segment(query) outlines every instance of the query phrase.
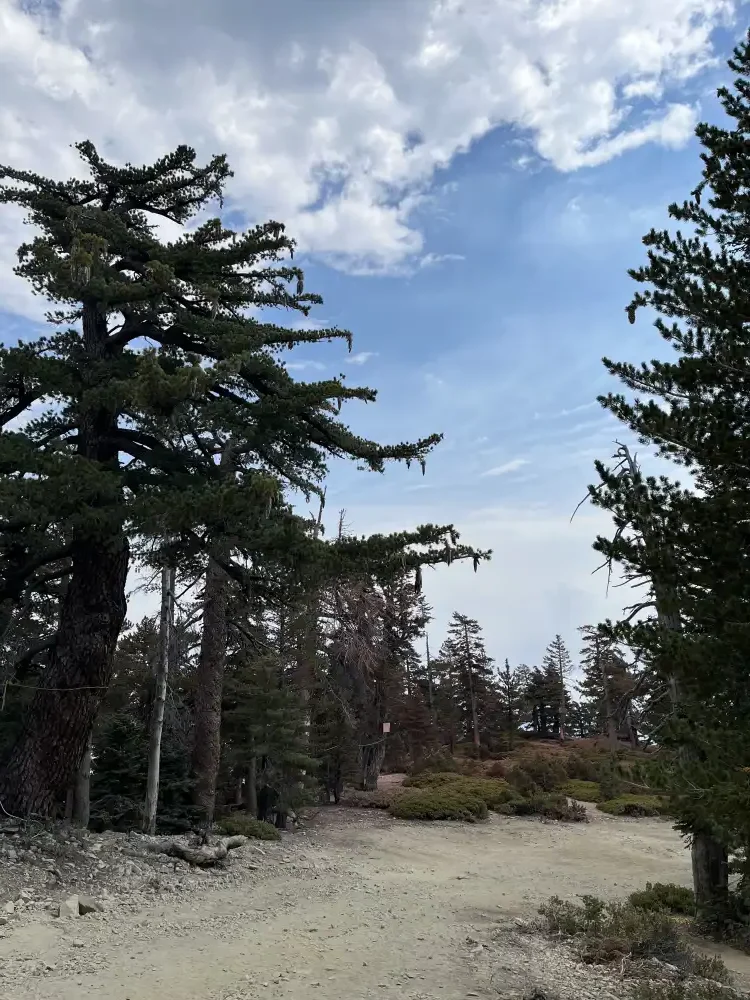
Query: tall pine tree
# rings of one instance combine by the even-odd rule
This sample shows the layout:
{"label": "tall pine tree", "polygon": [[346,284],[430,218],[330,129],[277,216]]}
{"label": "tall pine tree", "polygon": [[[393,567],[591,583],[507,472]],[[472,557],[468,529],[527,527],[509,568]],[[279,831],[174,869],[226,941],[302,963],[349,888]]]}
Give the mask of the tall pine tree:
{"label": "tall pine tree", "polygon": [[[637,626],[639,640],[647,649],[655,669],[670,686],[673,710],[659,740],[675,750],[670,778],[680,827],[691,836],[696,897],[701,912],[721,909],[727,901],[727,851],[750,844],[750,787],[740,763],[750,758],[750,688],[747,683],[750,627],[750,392],[750,274],[747,254],[750,235],[750,37],[736,49],[729,66],[736,76],[733,88],[720,88],[719,95],[729,125],[699,124],[695,133],[702,146],[703,178],[685,202],[669,206],[670,217],[690,232],[651,231],[644,239],[649,262],[630,273],[641,287],[626,310],[631,323],[642,306],[657,311],[656,330],[678,355],[677,359],[633,365],[605,360],[606,367],[636,398],[611,394],[601,402],[645,442],[656,446],[662,455],[692,470],[699,494],[642,476],[636,468],[622,481],[600,467],[605,506],[618,514],[618,535],[607,554],[651,579],[656,617]],[[638,538],[624,539],[621,526],[638,521]]]}
{"label": "tall pine tree", "polygon": [[[117,167],[105,162],[89,141],[76,146],[89,171],[88,179],[59,182],[9,167],[0,167],[0,203],[20,206],[40,234],[20,248],[17,272],[42,296],[62,307],[49,318],[64,330],[0,352],[0,418],[5,425],[29,415],[30,406],[49,405],[43,415],[0,437],[0,613],[7,617],[27,591],[63,567],[68,579],[44,685],[35,692],[21,733],[0,774],[0,797],[11,813],[51,815],[60,809],[85,753],[96,714],[111,677],[114,651],[126,612],[125,583],[130,564],[131,539],[170,540],[174,560],[200,555],[248,586],[254,574],[232,557],[232,549],[247,556],[272,549],[293,574],[301,565],[386,561],[405,546],[402,539],[351,540],[336,552],[310,539],[289,513],[270,532],[261,512],[275,505],[285,484],[311,490],[324,477],[328,455],[354,457],[376,472],[390,459],[422,462],[440,436],[386,448],[354,435],[336,415],[345,399],[375,400],[373,390],[347,387],[339,378],[315,383],[294,382],[283,362],[282,351],[298,343],[351,337],[340,330],[293,331],[248,314],[252,310],[282,307],[305,313],[319,298],[304,291],[302,272],[284,262],[295,246],[275,221],[237,234],[212,218],[169,244],[159,241],[152,222],[157,216],[184,225],[221,197],[231,171],[222,155],[199,168],[193,149],[183,146],[148,167]],[[244,449],[228,478],[215,458],[238,435]],[[444,544],[445,530],[429,527],[410,536],[409,541]]]}

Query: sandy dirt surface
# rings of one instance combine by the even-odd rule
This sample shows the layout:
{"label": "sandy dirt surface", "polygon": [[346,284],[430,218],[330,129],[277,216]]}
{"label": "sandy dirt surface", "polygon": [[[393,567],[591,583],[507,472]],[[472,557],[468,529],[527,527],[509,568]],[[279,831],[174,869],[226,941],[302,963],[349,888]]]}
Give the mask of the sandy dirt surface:
{"label": "sandy dirt surface", "polygon": [[516,920],[534,916],[538,903],[553,894],[572,898],[577,892],[619,897],[651,880],[690,883],[689,856],[668,822],[613,819],[592,810],[590,824],[568,825],[494,816],[485,824],[406,824],[378,812],[331,808],[321,810],[306,830],[287,836],[282,844],[243,847],[233,858],[234,879],[208,874],[206,891],[160,900],[134,910],[111,907],[108,912],[66,921],[39,914],[0,938],[0,995],[20,1000],[240,1000],[311,997],[323,1000],[454,1000],[524,996],[546,976],[559,981],[582,976],[574,995],[601,998],[625,995],[598,984],[589,968],[572,972],[560,959],[561,950],[519,930]]}

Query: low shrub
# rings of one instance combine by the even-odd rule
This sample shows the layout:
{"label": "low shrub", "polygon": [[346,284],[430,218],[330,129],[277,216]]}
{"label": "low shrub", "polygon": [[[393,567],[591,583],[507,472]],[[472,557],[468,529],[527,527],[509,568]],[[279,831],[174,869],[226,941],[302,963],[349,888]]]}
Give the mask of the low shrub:
{"label": "low shrub", "polygon": [[388,789],[380,789],[372,791],[365,791],[354,789],[347,789],[341,801],[342,805],[359,808],[388,809],[396,797],[402,793],[400,788],[393,787]]}
{"label": "low shrub", "polygon": [[507,780],[511,787],[515,789],[521,796],[530,796],[539,792],[539,787],[529,773],[522,766],[517,766],[508,772]]}
{"label": "low shrub", "polygon": [[580,753],[576,752],[568,755],[565,759],[564,764],[567,774],[570,779],[591,782],[598,782],[599,774],[599,769],[594,761]]}
{"label": "low shrub", "polygon": [[499,778],[504,779],[507,777],[508,771],[507,765],[503,761],[497,760],[492,762],[486,771],[486,775],[491,778]]}
{"label": "low shrub", "polygon": [[[641,795],[625,793],[616,798],[598,802],[597,809],[610,815],[642,818],[647,817],[663,816],[668,814],[668,803],[663,797],[652,795]],[[604,793],[602,789],[602,797]]]}
{"label": "low shrub", "polygon": [[433,821],[438,820],[457,820],[472,822],[486,819],[488,815],[487,803],[481,798],[468,794],[450,785],[425,789],[413,788],[405,791],[392,802],[389,811],[395,817],[400,819]]}
{"label": "low shrub", "polygon": [[415,766],[412,771],[413,775],[429,773],[458,773],[458,765],[456,761],[452,756],[441,754],[434,754],[420,760]]}
{"label": "low shrub", "polygon": [[563,787],[563,792],[570,797],[576,800],[583,802],[597,803],[600,799],[600,787],[598,782],[594,781],[579,779],[571,779]]}
{"label": "low shrub", "polygon": [[468,759],[460,762],[459,767],[459,771],[463,776],[476,777],[484,776],[485,772],[485,767],[481,760],[473,759]]}
{"label": "low shrub", "polygon": [[615,961],[637,963],[650,962],[666,963],[675,967],[682,976],[699,976],[723,983],[729,980],[728,970],[719,959],[707,959],[695,952],[681,935],[678,923],[667,912],[639,908],[628,902],[605,902],[593,896],[582,896],[580,905],[553,896],[540,910],[547,933],[576,940],[579,958],[589,964],[608,964]]}
{"label": "low shrub", "polygon": [[569,801],[565,795],[538,793],[529,797],[518,796],[499,806],[496,811],[506,815],[525,816],[535,815],[554,820],[568,822],[587,822],[588,818],[585,808],[579,803]]}
{"label": "low shrub", "polygon": [[520,766],[531,778],[537,787],[546,792],[558,791],[568,781],[568,775],[564,765],[559,759],[539,754],[525,756],[520,762]]}
{"label": "low shrub", "polygon": [[619,798],[625,791],[622,777],[617,764],[610,759],[600,765],[598,778],[600,786],[601,799],[605,802]]}
{"label": "low shrub", "polygon": [[458,773],[440,772],[434,772],[426,771],[407,776],[403,783],[405,787],[424,788],[435,788],[465,780],[464,776]]}
{"label": "low shrub", "polygon": [[638,909],[654,911],[665,911],[673,914],[686,915],[693,915],[695,911],[695,897],[692,889],[672,883],[647,883],[645,889],[634,892],[628,897],[628,902]]}
{"label": "low shrub", "polygon": [[218,825],[221,831],[229,836],[242,835],[254,839],[270,841],[277,841],[281,839],[280,831],[270,823],[258,820],[247,813],[236,812],[230,816],[224,817]]}
{"label": "low shrub", "polygon": [[691,981],[680,980],[676,981],[647,981],[636,983],[630,993],[631,1000],[735,1000],[741,1000],[742,994],[715,981]]}
{"label": "low shrub", "polygon": [[517,795],[506,782],[500,779],[473,777],[461,775],[439,774],[423,774],[406,778],[404,785],[410,788],[437,790],[446,789],[456,793],[481,799],[486,805],[489,810],[495,811],[501,806],[515,799]]}

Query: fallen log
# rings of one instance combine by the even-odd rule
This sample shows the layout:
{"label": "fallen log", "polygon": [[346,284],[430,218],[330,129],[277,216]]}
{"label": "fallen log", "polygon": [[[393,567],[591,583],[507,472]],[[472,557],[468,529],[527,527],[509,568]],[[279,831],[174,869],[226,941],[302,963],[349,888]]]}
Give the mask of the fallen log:
{"label": "fallen log", "polygon": [[225,859],[228,855],[229,851],[240,847],[247,843],[249,838],[239,835],[221,838],[215,845],[189,846],[177,841],[167,840],[151,841],[146,844],[148,851],[182,859],[192,865],[202,867],[210,867]]}

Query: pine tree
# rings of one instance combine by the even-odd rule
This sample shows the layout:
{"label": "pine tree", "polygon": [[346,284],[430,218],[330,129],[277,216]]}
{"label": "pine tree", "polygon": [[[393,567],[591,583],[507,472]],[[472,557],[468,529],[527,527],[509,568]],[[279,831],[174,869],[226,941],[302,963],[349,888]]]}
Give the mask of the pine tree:
{"label": "pine tree", "polygon": [[572,675],[573,667],[570,655],[559,633],[548,646],[543,659],[542,668],[549,677],[551,683],[556,683],[557,689],[556,701],[557,707],[557,730],[562,741],[566,738],[565,723],[569,697],[566,686],[566,680]]}
{"label": "pine tree", "polygon": [[606,735],[612,748],[616,747],[619,739],[626,738],[632,743],[637,742],[634,724],[633,693],[636,681],[616,643],[601,626],[585,626],[579,629],[584,638],[581,659],[583,679],[577,686],[589,715],[593,732]]}
{"label": "pine tree", "polygon": [[487,716],[494,690],[494,675],[491,658],[487,654],[480,625],[476,621],[455,611],[449,624],[446,649],[456,667],[459,690],[460,708],[466,737],[471,739],[476,750],[480,748],[483,734],[487,732]]}
{"label": "pine tree", "polygon": [[[237,235],[213,218],[168,245],[157,240],[151,221],[156,215],[184,225],[221,196],[230,171],[223,155],[198,168],[193,150],[183,145],[148,168],[107,164],[88,141],[76,146],[90,173],[89,179],[60,182],[8,167],[0,167],[0,203],[19,205],[42,234],[20,248],[18,272],[43,297],[63,307],[49,317],[65,330],[0,352],[0,410],[4,424],[24,417],[33,403],[50,402],[48,412],[0,438],[0,553],[5,558],[0,589],[0,613],[7,616],[27,592],[61,571],[68,577],[44,688],[33,697],[22,732],[0,774],[0,797],[12,813],[50,815],[59,809],[84,755],[97,710],[110,681],[116,643],[126,615],[125,583],[130,563],[130,534],[138,539],[139,550],[162,549],[177,563],[210,557],[231,577],[248,586],[255,580],[225,548],[249,555],[272,550],[291,575],[304,566],[332,572],[335,563],[386,565],[412,541],[439,545],[427,561],[445,561],[445,537],[455,542],[455,533],[429,526],[407,537],[352,540],[337,549],[312,541],[289,511],[270,529],[263,512],[276,504],[285,484],[314,492],[325,473],[328,455],[353,457],[376,472],[389,460],[423,461],[440,436],[385,448],[354,435],[336,416],[344,399],[374,400],[373,390],[348,387],[335,378],[317,383],[295,383],[280,357],[284,348],[351,336],[339,330],[292,331],[247,315],[249,308],[283,307],[305,314],[320,299],[304,291],[302,272],[284,262],[294,245],[275,221]],[[222,476],[215,457],[232,441],[233,476]],[[415,568],[424,557],[412,554],[406,565]]]}
{"label": "pine tree", "polygon": [[[303,805],[305,788],[313,784],[318,762],[311,756],[303,701],[299,693],[285,675],[277,652],[254,657],[243,650],[229,672],[223,716],[224,762],[227,776],[245,775],[246,806],[255,803],[258,818],[267,820],[273,812],[278,826],[285,827],[287,814]],[[249,787],[251,782],[255,782],[255,790]]]}
{"label": "pine tree", "polygon": [[547,739],[553,736],[559,737],[560,728],[559,717],[559,681],[556,671],[543,670],[538,667],[532,667],[529,671],[523,693],[525,703],[530,719],[533,733],[543,739]]}
{"label": "pine tree", "polygon": [[[728,63],[736,78],[733,89],[720,88],[719,95],[729,126],[698,125],[695,133],[702,146],[703,178],[686,202],[669,206],[670,218],[689,227],[692,235],[653,230],[644,238],[649,262],[630,274],[642,286],[626,310],[631,323],[642,306],[657,311],[656,330],[680,357],[637,366],[605,360],[605,365],[636,397],[632,402],[614,393],[601,401],[645,443],[656,445],[661,454],[692,470],[700,494],[644,477],[632,465],[626,478],[618,482],[612,471],[600,467],[602,505],[618,513],[620,535],[607,553],[651,580],[656,617],[636,628],[659,676],[671,686],[673,713],[659,740],[676,750],[671,779],[680,827],[692,837],[695,894],[701,912],[725,906],[727,897],[727,851],[750,842],[750,788],[738,764],[750,756],[750,696],[746,670],[750,616],[750,575],[748,571],[750,422],[746,403],[750,378],[750,284],[747,273],[747,249],[750,224],[746,194],[750,172],[750,34]],[[636,519],[639,541],[622,544],[622,526]]]}
{"label": "pine tree", "polygon": [[527,668],[523,667],[512,670],[506,657],[502,670],[499,672],[498,681],[500,708],[500,716],[499,723],[503,732],[507,733],[511,748],[517,735],[523,716],[524,692],[527,682]]}

